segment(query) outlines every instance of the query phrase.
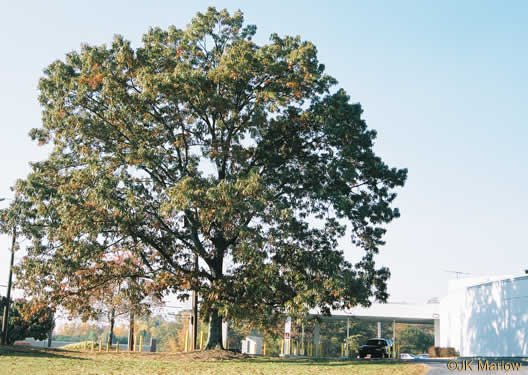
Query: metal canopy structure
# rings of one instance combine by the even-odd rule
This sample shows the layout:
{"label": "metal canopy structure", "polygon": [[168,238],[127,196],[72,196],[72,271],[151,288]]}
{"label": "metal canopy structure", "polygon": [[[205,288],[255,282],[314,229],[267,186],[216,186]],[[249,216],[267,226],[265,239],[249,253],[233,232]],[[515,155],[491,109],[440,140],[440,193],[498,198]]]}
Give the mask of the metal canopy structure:
{"label": "metal canopy structure", "polygon": [[376,322],[393,322],[409,324],[434,324],[434,318],[422,319],[399,317],[374,316],[350,315],[333,315],[328,317],[324,317],[325,320],[342,320],[351,319],[367,321]]}
{"label": "metal canopy structure", "polygon": [[[345,310],[331,310],[331,316],[326,316],[325,319],[336,320],[349,319],[353,319],[380,322],[394,322],[412,324],[434,324],[434,321],[438,319],[439,315],[439,304],[418,304],[396,303],[389,303],[385,304],[373,304],[368,308],[361,307]],[[321,315],[318,310],[314,309],[310,311],[310,315]]]}
{"label": "metal canopy structure", "polygon": [[[392,341],[395,342],[396,323],[415,324],[427,324],[434,325],[435,346],[439,346],[440,332],[440,326],[439,313],[440,307],[439,303],[423,304],[393,303],[387,303],[385,304],[373,304],[369,307],[360,307],[344,310],[334,310],[330,311],[330,315],[322,315],[320,310],[314,309],[310,310],[309,314],[314,317],[318,316],[324,320],[347,321],[347,339],[345,345],[342,349],[349,350],[347,345],[349,333],[349,320],[355,320],[369,321],[377,323],[377,337],[382,337],[382,322],[390,322],[393,324],[392,335]],[[292,340],[290,333],[291,327],[291,320],[288,316],[285,326],[283,345],[281,353],[284,355],[307,355],[302,346],[300,350],[295,345],[296,342]],[[316,321],[313,330],[313,344],[306,344],[315,350],[316,356],[321,353],[320,329],[321,329],[319,321]],[[301,343],[305,342],[304,327],[302,325],[302,336]],[[312,353],[311,349],[308,349],[308,353]]]}

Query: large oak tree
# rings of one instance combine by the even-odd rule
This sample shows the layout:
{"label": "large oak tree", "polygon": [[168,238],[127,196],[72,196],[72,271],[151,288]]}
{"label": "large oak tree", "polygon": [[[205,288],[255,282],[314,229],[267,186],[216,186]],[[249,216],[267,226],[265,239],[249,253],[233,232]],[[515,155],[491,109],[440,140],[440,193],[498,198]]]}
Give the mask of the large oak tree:
{"label": "large oak tree", "polygon": [[[134,49],[122,36],[116,36],[110,46],[84,46],[48,66],[39,84],[43,127],[33,130],[31,136],[40,143],[54,146],[48,159],[34,164],[32,173],[16,185],[21,198],[32,203],[27,215],[35,241],[21,267],[26,288],[46,286],[52,296],[82,289],[82,273],[112,258],[113,252],[126,249],[137,259],[135,276],[151,280],[152,292],[177,292],[183,299],[193,289],[201,296],[200,314],[210,322],[207,348],[221,347],[221,319],[251,319],[263,326],[273,323],[283,313],[301,316],[314,306],[322,310],[370,304],[373,299],[386,300],[389,269],[375,267],[374,256],[383,243],[384,225],[400,214],[392,205],[396,188],[404,185],[407,170],[388,167],[372,150],[376,132],[367,128],[360,104],[352,104],[344,90],[331,88],[338,82],[325,73],[313,44],[298,37],[271,35],[269,44],[259,45],[252,41],[257,27],[244,24],[243,15],[209,8],[205,14],[198,13],[185,30],[151,28],[144,36],[141,46]],[[349,232],[354,246],[350,251],[364,251],[355,265],[346,261],[337,240]]]}

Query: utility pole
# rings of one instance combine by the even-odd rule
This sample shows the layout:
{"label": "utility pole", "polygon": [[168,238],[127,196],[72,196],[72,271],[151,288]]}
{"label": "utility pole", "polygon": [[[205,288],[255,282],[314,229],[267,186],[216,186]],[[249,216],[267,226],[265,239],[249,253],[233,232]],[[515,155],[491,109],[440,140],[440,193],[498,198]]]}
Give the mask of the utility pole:
{"label": "utility pole", "polygon": [[[197,346],[197,334],[198,312],[198,297],[197,292],[194,287],[191,294],[191,298],[192,308],[191,315],[189,321],[189,346],[192,350],[196,350]],[[198,286],[199,276],[198,278],[199,264],[199,259],[197,254],[194,254],[194,270],[197,283]],[[192,224],[187,215],[184,218],[185,225],[192,233]],[[196,210],[196,216],[198,213]]]}
{"label": "utility pole", "polygon": [[[192,292],[192,314],[191,319],[192,325],[192,329],[191,350],[197,350],[197,337],[198,315],[198,294],[195,289]],[[199,256],[195,255],[194,264],[195,272],[198,273],[198,257]]]}
{"label": "utility pole", "polygon": [[14,256],[16,240],[16,227],[13,227],[12,238],[11,255],[9,273],[8,283],[6,297],[6,304],[4,307],[2,322],[1,343],[2,345],[6,345],[8,341],[8,326],[10,303],[10,298],[12,282],[12,271],[14,260]]}

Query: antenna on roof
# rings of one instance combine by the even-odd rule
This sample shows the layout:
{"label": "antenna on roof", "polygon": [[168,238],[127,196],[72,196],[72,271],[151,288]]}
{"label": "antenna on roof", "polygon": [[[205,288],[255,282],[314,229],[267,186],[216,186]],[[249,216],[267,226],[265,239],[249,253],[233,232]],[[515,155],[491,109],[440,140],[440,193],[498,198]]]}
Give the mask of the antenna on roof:
{"label": "antenna on roof", "polygon": [[470,275],[470,273],[469,273],[458,271],[445,270],[445,272],[456,274],[456,277],[458,281],[460,275]]}

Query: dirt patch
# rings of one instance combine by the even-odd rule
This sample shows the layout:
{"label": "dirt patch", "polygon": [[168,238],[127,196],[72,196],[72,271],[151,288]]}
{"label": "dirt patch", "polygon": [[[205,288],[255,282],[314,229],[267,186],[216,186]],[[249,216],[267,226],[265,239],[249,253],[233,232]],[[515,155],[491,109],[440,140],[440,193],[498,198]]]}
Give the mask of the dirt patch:
{"label": "dirt patch", "polygon": [[185,353],[172,353],[168,352],[162,353],[152,353],[147,354],[149,358],[163,360],[199,360],[208,361],[229,360],[233,360],[249,358],[249,356],[244,354],[236,353],[230,351],[224,350],[207,350],[203,351],[196,351]]}
{"label": "dirt patch", "polygon": [[237,360],[250,358],[250,356],[225,350],[218,350],[196,351],[186,353],[168,352],[161,352],[151,353],[147,352],[137,353],[130,353],[126,351],[122,351],[119,353],[112,352],[108,353],[95,351],[96,352],[63,349],[59,348],[40,348],[24,346],[5,346],[0,348],[0,354],[14,354],[14,353],[34,355],[75,356],[81,358],[93,358],[99,356],[115,356],[121,358],[143,360],[147,359],[163,361],[212,361]]}

